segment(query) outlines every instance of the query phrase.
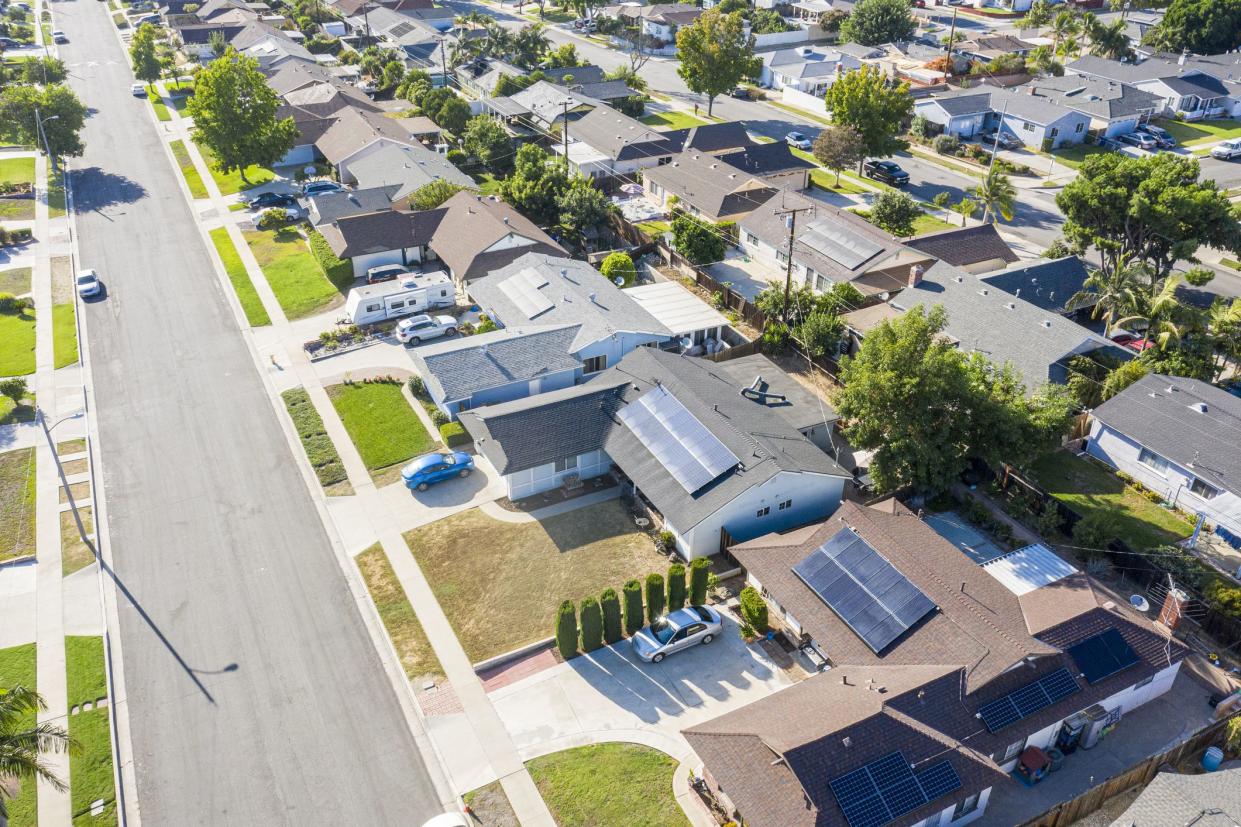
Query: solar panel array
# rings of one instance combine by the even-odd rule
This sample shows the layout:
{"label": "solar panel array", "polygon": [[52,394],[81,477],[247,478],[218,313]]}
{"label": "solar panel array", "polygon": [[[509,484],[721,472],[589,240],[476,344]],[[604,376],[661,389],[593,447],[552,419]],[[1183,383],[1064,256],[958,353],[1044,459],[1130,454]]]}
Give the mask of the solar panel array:
{"label": "solar panel array", "polygon": [[662,385],[657,385],[618,412],[618,418],[646,447],[687,492],[692,494],[738,464],[740,460]]}
{"label": "solar panel array", "polygon": [[406,22],[402,22],[391,28],[388,32],[391,37],[398,38],[403,36],[414,30],[415,26],[413,24]]}
{"label": "solar panel array", "polygon": [[527,318],[531,319],[553,307],[553,302],[539,290],[549,283],[538,271],[527,268],[499,282],[499,287]]}
{"label": "solar panel array", "polygon": [[864,540],[848,528],[844,528],[792,568],[793,572],[812,590],[877,654],[883,650],[912,626],[936,608],[934,602]]}
{"label": "solar panel array", "polygon": [[978,713],[989,732],[995,733],[1079,691],[1080,687],[1068,669],[1062,668],[981,707]]}
{"label": "solar panel array", "polygon": [[1139,658],[1117,629],[1110,628],[1102,632],[1067,649],[1088,684],[1093,684],[1134,665],[1139,662]]}
{"label": "solar panel array", "polygon": [[946,759],[914,773],[901,752],[897,751],[888,754],[830,782],[832,792],[851,827],[880,827],[948,793],[960,788],[962,783],[954,768]]}
{"label": "solar panel array", "polygon": [[810,224],[797,241],[851,270],[856,269],[882,252],[882,246],[861,236],[842,231],[824,219]]}

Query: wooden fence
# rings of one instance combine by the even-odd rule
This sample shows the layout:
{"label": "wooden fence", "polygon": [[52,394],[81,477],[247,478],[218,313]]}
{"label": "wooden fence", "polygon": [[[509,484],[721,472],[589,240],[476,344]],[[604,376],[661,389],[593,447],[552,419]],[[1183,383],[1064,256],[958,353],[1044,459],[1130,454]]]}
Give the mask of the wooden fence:
{"label": "wooden fence", "polygon": [[1098,810],[1110,798],[1134,787],[1149,783],[1165,764],[1176,766],[1184,759],[1222,740],[1222,730],[1228,719],[1215,722],[1185,742],[1165,752],[1147,759],[1140,764],[1116,776],[1108,778],[1074,799],[1061,803],[1034,819],[1024,823],[1019,827],[1065,827]]}

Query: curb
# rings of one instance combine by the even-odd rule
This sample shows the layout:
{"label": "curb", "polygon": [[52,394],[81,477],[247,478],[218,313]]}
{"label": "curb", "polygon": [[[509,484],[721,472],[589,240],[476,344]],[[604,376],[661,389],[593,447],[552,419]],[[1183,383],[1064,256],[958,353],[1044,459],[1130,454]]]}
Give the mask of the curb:
{"label": "curb", "polygon": [[541,649],[553,646],[556,638],[552,636],[526,645],[494,657],[472,664],[475,673],[495,668],[533,653]]}

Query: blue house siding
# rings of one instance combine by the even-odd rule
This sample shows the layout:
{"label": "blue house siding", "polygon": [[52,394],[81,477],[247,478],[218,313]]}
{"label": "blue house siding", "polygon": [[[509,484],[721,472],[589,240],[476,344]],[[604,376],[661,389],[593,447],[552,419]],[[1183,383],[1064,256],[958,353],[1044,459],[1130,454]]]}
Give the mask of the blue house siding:
{"label": "blue house siding", "polygon": [[573,369],[547,374],[536,379],[497,386],[480,390],[465,399],[445,400],[432,391],[430,395],[437,407],[455,421],[461,411],[492,404],[496,404],[572,386],[582,374],[581,367]]}

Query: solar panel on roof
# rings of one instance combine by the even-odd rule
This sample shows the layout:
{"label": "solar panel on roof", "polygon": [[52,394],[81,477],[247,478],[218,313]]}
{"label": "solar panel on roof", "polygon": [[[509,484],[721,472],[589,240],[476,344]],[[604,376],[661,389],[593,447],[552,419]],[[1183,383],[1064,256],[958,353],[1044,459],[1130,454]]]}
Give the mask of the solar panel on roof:
{"label": "solar panel on roof", "polygon": [[989,732],[995,733],[1079,691],[1080,687],[1069,670],[1062,668],[981,707],[978,712]]}
{"label": "solar panel on roof", "polygon": [[1139,658],[1117,629],[1110,628],[1067,649],[1088,684],[1093,684],[1134,665],[1139,662]]}
{"label": "solar panel on roof", "polygon": [[646,447],[687,492],[692,494],[738,464],[739,459],[661,384],[639,397],[618,413],[618,418]]}
{"label": "solar panel on roof", "polygon": [[882,252],[882,246],[866,238],[843,231],[825,221],[816,221],[809,225],[798,241],[813,250],[852,270],[857,268]]}
{"label": "solar panel on roof", "polygon": [[536,271],[524,270],[499,282],[499,288],[518,308],[530,320],[553,307],[553,302],[538,290],[549,282]]}
{"label": "solar panel on roof", "polygon": [[407,22],[402,22],[393,27],[388,32],[389,35],[393,37],[400,37],[414,30],[415,26]]}
{"label": "solar panel on roof", "polygon": [[900,751],[888,754],[828,783],[850,827],[880,827],[940,797],[961,787],[961,780],[952,765],[945,760],[914,773]]}
{"label": "solar panel on roof", "polygon": [[877,654],[883,650],[912,626],[936,608],[935,604],[897,569],[864,540],[848,528],[844,528],[792,568],[793,572],[813,591]]}

